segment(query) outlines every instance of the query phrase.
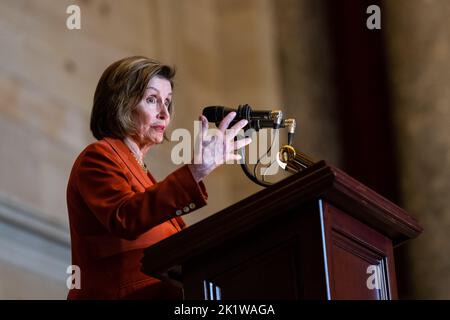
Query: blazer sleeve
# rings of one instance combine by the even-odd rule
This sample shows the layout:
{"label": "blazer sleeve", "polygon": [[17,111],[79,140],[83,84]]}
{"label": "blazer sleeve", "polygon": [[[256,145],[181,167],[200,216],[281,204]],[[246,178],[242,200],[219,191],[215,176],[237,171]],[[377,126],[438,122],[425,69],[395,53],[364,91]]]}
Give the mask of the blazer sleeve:
{"label": "blazer sleeve", "polygon": [[[186,165],[169,174],[163,181],[154,184],[143,192],[136,192],[132,190],[129,173],[118,163],[114,156],[108,155],[108,150],[87,150],[81,160],[77,169],[76,185],[81,196],[90,210],[100,222],[111,233],[127,240],[133,240],[154,227],[170,219],[193,211],[206,205],[207,193],[203,182],[197,183]],[[185,211],[186,206],[190,209]]]}

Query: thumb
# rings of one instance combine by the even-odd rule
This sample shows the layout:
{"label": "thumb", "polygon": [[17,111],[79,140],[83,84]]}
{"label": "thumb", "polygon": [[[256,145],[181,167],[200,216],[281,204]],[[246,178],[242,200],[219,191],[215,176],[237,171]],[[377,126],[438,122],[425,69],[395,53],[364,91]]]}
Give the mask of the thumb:
{"label": "thumb", "polygon": [[203,143],[203,142],[205,138],[205,132],[207,131],[207,127],[205,131],[205,129],[204,122],[201,115],[197,118],[199,119],[197,120],[201,122],[199,130],[195,135],[194,140],[193,160],[194,164],[200,164],[202,163]]}
{"label": "thumb", "polygon": [[201,135],[203,142],[206,139],[208,130],[208,121],[206,117],[202,115],[199,116],[199,121],[201,121],[202,122]]}

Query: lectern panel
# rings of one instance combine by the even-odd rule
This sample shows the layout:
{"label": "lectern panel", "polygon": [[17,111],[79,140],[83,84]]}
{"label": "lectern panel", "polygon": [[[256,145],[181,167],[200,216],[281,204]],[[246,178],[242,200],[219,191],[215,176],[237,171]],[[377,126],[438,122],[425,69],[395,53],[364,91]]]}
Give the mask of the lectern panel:
{"label": "lectern panel", "polygon": [[332,299],[359,299],[378,300],[395,298],[395,289],[390,283],[390,279],[395,278],[394,270],[389,270],[390,263],[393,259],[391,248],[393,243],[385,236],[349,215],[344,213],[339,209],[328,203],[324,203],[324,214],[325,214],[327,250]]}

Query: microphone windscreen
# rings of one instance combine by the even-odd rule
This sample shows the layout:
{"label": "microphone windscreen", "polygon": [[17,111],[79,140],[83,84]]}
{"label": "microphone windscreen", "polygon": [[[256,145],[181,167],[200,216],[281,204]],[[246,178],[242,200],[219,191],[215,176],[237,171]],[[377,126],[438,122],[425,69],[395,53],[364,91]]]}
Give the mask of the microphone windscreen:
{"label": "microphone windscreen", "polygon": [[202,114],[207,118],[209,122],[220,122],[223,118],[225,115],[225,110],[226,108],[222,106],[208,106],[203,109]]}

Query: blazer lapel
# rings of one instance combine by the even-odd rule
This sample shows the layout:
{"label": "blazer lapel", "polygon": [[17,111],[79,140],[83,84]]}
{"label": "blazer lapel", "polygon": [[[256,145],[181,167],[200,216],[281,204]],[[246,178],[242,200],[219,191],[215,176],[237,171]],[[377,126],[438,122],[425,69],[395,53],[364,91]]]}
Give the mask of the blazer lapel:
{"label": "blazer lapel", "polygon": [[[157,183],[156,179],[155,179],[148,170],[146,175],[132,154],[130,149],[126,146],[124,142],[119,139],[105,138],[105,139],[112,147],[121,159],[132,173],[143,186],[144,188],[148,188],[148,187]],[[174,226],[177,230],[181,231],[185,227],[185,223],[181,217],[177,217],[169,220]]]}
{"label": "blazer lapel", "polygon": [[156,184],[157,182],[156,180],[150,172],[150,171],[147,172],[148,178],[153,182],[151,183]]}
{"label": "blazer lapel", "polygon": [[145,174],[143,170],[134,157],[130,149],[126,146],[124,142],[119,139],[105,138],[105,139],[113,148],[121,159],[132,173],[142,185],[146,188],[150,186],[156,182],[147,175]]}

